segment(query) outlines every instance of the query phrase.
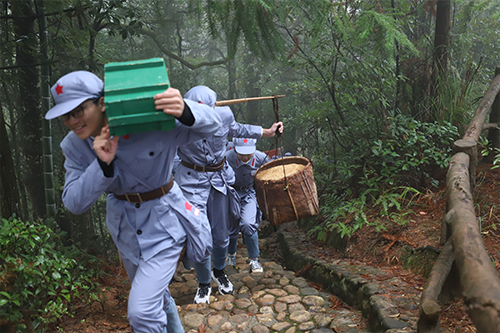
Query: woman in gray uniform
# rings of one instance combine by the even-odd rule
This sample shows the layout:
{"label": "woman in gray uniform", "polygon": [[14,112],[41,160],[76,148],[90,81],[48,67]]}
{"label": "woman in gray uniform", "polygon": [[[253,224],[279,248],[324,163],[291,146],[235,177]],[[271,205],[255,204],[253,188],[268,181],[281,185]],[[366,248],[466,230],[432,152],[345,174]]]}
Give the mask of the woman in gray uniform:
{"label": "woman in gray uniform", "polygon": [[233,149],[227,151],[226,156],[228,162],[234,171],[235,175],[235,182],[233,186],[237,191],[240,198],[240,204],[241,208],[240,219],[232,219],[230,229],[230,241],[228,249],[227,265],[235,266],[236,262],[237,239],[240,232],[242,233],[243,239],[247,248],[251,272],[262,272],[263,270],[258,260],[260,253],[258,243],[258,229],[260,225],[262,214],[257,202],[256,193],[254,187],[254,173],[260,166],[270,161],[268,157],[265,153],[256,150],[256,140],[248,138],[233,138]]}

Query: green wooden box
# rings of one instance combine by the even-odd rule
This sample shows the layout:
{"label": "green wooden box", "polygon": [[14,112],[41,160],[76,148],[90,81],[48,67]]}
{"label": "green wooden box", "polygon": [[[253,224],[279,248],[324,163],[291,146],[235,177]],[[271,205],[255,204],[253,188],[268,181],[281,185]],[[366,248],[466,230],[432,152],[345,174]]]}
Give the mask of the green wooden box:
{"label": "green wooden box", "polygon": [[104,99],[111,135],[120,136],[128,134],[161,130],[166,131],[175,127],[175,118],[155,109],[153,96],[164,91],[170,86],[165,64],[161,57],[143,60],[109,63],[104,66],[105,78]]}

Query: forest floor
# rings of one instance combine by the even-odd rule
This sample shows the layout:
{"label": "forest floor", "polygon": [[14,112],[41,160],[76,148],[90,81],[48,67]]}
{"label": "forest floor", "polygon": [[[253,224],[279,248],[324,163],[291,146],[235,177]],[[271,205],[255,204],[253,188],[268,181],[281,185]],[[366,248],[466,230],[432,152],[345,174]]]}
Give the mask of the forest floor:
{"label": "forest floor", "polygon": [[[322,242],[313,240],[314,246],[322,248],[322,259],[327,261],[336,259],[349,260],[379,267],[406,281],[409,277],[419,290],[426,282],[425,275],[430,267],[415,266],[409,267],[403,258],[409,246],[414,249],[429,246],[440,249],[440,232],[445,203],[444,179],[441,186],[420,196],[412,209],[408,222],[403,225],[396,225],[382,232],[377,232],[374,227],[365,227],[354,234],[344,251],[339,251],[326,245]],[[94,333],[101,332],[128,332],[126,299],[128,294],[129,284],[125,271],[118,265],[110,264],[103,268],[105,272],[98,282],[104,296],[90,304],[78,305],[77,314],[74,318],[65,318],[58,324],[60,332],[71,331],[78,325],[78,332]],[[491,170],[491,165],[478,167],[474,200],[477,215],[486,248],[498,271],[500,271],[500,210],[500,169]],[[478,332],[463,309],[463,301],[443,303],[440,318],[440,325],[446,332],[461,333]],[[281,256],[275,242],[271,238],[267,256],[278,263]]]}

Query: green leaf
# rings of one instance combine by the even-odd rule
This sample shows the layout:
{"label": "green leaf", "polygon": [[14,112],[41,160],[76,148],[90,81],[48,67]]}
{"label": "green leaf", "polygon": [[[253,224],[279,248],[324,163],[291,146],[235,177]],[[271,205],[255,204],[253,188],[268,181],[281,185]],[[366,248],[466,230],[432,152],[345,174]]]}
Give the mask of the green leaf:
{"label": "green leaf", "polygon": [[4,291],[0,291],[0,295],[2,295],[9,299],[9,300],[11,299],[11,295],[8,293]]}

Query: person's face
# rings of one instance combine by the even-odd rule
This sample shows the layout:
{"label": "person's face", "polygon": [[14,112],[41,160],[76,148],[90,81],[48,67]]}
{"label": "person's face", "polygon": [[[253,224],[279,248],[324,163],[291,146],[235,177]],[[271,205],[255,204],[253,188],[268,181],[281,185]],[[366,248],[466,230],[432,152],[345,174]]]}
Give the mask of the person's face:
{"label": "person's face", "polygon": [[238,159],[244,163],[248,162],[253,156],[253,153],[249,154],[241,154],[237,153]]}
{"label": "person's face", "polygon": [[98,136],[101,132],[102,127],[106,126],[106,118],[104,112],[105,111],[103,98],[101,97],[96,104],[91,98],[83,102],[77,107],[67,114],[61,116],[62,119],[65,125],[77,135],[80,139],[84,140],[92,136]]}

